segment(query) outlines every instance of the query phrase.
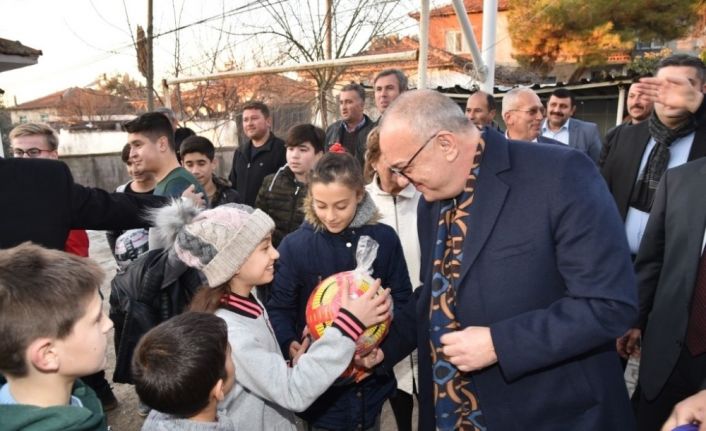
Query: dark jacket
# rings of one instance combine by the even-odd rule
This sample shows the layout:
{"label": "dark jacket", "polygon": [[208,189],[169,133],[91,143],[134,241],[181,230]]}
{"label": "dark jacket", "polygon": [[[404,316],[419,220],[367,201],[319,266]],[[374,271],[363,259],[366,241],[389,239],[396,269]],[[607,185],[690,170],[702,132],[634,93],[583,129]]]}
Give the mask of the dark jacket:
{"label": "dark jacket", "polygon": [[[456,317],[461,329],[471,326],[489,327],[498,362],[472,374],[488,430],[635,430],[635,424],[615,346],[615,339],[626,331],[637,317],[637,293],[626,240],[618,214],[594,163],[578,151],[555,145],[540,145],[508,141],[496,133],[485,132],[486,142],[468,227],[470,234],[462,243],[463,257],[456,286]],[[441,202],[420,201],[418,216],[423,286],[416,290],[419,294],[415,309],[396,312],[392,327],[406,327],[409,331],[396,336],[396,329],[388,335],[388,342],[417,339],[419,364],[420,430],[435,430],[434,404],[430,344],[429,305],[432,292],[433,258],[431,251],[436,243]],[[401,344],[382,345],[386,360],[409,353]]]}
{"label": "dark jacket", "polygon": [[[635,263],[635,269],[639,283],[640,315],[638,327],[643,330],[639,380],[642,392],[648,400],[652,400],[662,393],[665,384],[672,373],[679,373],[679,357],[684,348],[694,294],[697,282],[704,230],[706,226],[706,195],[703,188],[706,183],[706,159],[703,158],[666,171],[657,190],[654,203]],[[706,390],[706,381],[693,381],[693,386]]]}
{"label": "dark jacket", "polygon": [[153,327],[175,315],[181,313],[191,300],[197,289],[203,284],[198,271],[183,264],[170,249],[154,249],[140,256],[127,267],[125,271],[117,274],[111,283],[110,306],[110,316],[115,328],[114,338],[116,355],[116,363],[113,381],[117,383],[132,383],[130,370],[133,352],[141,336]]}
{"label": "dark jacket", "polygon": [[270,136],[267,142],[263,146],[259,148],[253,160],[251,160],[252,146],[252,140],[248,140],[234,152],[232,167],[229,177],[230,182],[239,194],[242,203],[250,206],[254,206],[257,194],[265,176],[275,172],[286,163],[286,152],[284,141],[278,138],[270,131]]}
{"label": "dark jacket", "polygon": [[307,192],[307,185],[296,180],[295,176],[289,167],[285,165],[274,174],[269,175],[264,179],[256,200],[255,206],[268,214],[275,221],[275,229],[272,236],[273,245],[277,247],[285,236],[299,227],[304,219],[303,202]]}
{"label": "dark jacket", "polygon": [[[329,233],[308,214],[304,224],[285,238],[278,249],[280,257],[277,263],[271,298],[267,305],[268,314],[282,351],[288,357],[288,348],[292,341],[299,339],[305,324],[305,309],[308,298],[320,281],[338,272],[352,270],[356,267],[355,252],[359,238],[364,235],[372,237],[380,246],[373,267],[373,277],[382,279],[382,287],[391,287],[395,310],[408,302],[411,295],[411,285],[400,241],[392,227],[375,223],[378,212],[367,193],[351,225],[338,235]],[[360,424],[364,430],[372,426],[385,401],[397,387],[392,373],[374,375],[359,383],[331,387],[300,416],[316,427],[339,430],[359,429]]]}
{"label": "dark jacket", "polygon": [[[356,148],[354,156],[360,162],[361,166],[365,166],[365,153],[367,149],[367,137],[371,129],[376,125],[368,116],[364,114],[365,124],[357,131],[356,140]],[[329,126],[326,131],[326,151],[328,151],[331,146],[338,142],[342,144],[342,134],[345,126],[343,120],[339,120]]]}
{"label": "dark jacket", "polygon": [[237,191],[233,189],[231,183],[227,180],[214,175],[213,178],[214,185],[216,186],[216,192],[214,198],[209,200],[209,208],[214,208],[221,205],[229,203],[240,203],[240,197]]}
{"label": "dark jacket", "polygon": [[[634,187],[638,177],[642,157],[651,138],[649,130],[649,119],[633,126],[624,126],[615,131],[609,145],[610,149],[601,168],[601,172],[616,203],[621,217],[625,221]],[[697,122],[694,139],[687,161],[691,161],[706,156],[706,103],[702,102],[700,108],[694,115]]]}
{"label": "dark jacket", "polygon": [[168,199],[151,196],[136,196],[123,193],[115,193],[111,194],[99,189],[85,187],[74,183],[70,170],[64,162],[42,159],[10,159],[0,158],[0,248],[8,248],[26,241],[31,241],[48,248],[64,250],[65,245],[70,228],[99,230],[128,229],[148,226],[148,222],[141,217],[147,209],[164,205]]}

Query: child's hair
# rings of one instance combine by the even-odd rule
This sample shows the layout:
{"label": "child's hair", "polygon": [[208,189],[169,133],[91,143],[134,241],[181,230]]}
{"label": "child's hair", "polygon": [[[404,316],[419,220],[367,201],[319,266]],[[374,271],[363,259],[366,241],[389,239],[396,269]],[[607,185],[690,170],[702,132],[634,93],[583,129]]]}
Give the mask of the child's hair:
{"label": "child's hair", "polygon": [[191,311],[197,312],[214,313],[220,306],[222,298],[230,292],[230,288],[227,282],[211,289],[206,285],[199,288],[190,303],[188,309]]}
{"label": "child's hair", "polygon": [[131,149],[131,145],[126,143],[121,152],[121,159],[123,163],[127,165],[128,162],[130,157]]}
{"label": "child's hair", "polygon": [[182,160],[186,154],[197,152],[203,154],[211,161],[213,161],[215,156],[215,147],[209,139],[201,136],[190,136],[182,141],[179,152]]}
{"label": "child's hair", "polygon": [[309,179],[308,196],[311,196],[312,186],[317,183],[327,184],[339,182],[353,190],[360,192],[364,191],[365,185],[360,164],[354,157],[347,153],[337,153],[327,152],[322,157],[309,174]]}
{"label": "child's hair", "polygon": [[324,130],[311,124],[299,124],[289,129],[285,142],[285,147],[295,147],[308,141],[313,147],[316,154],[324,151],[325,138],[325,134]]}
{"label": "child's hair", "polygon": [[62,251],[46,249],[32,243],[28,242],[0,252],[0,372],[17,377],[27,376],[28,369],[25,359],[25,353],[30,343],[39,338],[46,337],[62,339],[70,335],[76,322],[85,315],[88,302],[100,287],[104,277],[104,271],[92,260],[72,255]]}
{"label": "child's hair", "polygon": [[370,130],[367,139],[367,147],[365,155],[364,176],[365,183],[368,183],[372,181],[375,175],[375,171],[373,164],[378,162],[381,156],[381,153],[379,143],[379,125]]}
{"label": "child's hair", "polygon": [[147,332],[139,342],[133,355],[132,370],[135,388],[140,400],[152,408],[164,413],[186,418],[193,416],[208,406],[210,392],[220,379],[225,379],[227,375],[225,364],[228,351],[227,327],[225,321],[213,314],[194,312],[187,312],[169,319]]}
{"label": "child's hair", "polygon": [[123,124],[123,129],[129,133],[140,133],[150,138],[150,140],[155,141],[163,136],[167,137],[171,150],[176,152],[175,138],[174,131],[169,120],[163,113],[155,112],[147,112]]}

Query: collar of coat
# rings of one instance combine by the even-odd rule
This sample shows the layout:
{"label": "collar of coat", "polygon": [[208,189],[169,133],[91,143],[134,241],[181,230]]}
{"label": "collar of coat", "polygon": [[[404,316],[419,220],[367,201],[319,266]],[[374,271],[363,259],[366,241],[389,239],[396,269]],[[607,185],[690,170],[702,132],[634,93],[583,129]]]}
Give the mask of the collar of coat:
{"label": "collar of coat", "polygon": [[[363,199],[358,205],[355,216],[347,228],[357,228],[369,224],[375,224],[380,220],[381,216],[375,204],[367,191],[364,191],[364,195]],[[316,215],[314,210],[313,201],[310,192],[305,199],[304,204],[305,220],[314,227],[315,230],[325,230],[325,226]]]}

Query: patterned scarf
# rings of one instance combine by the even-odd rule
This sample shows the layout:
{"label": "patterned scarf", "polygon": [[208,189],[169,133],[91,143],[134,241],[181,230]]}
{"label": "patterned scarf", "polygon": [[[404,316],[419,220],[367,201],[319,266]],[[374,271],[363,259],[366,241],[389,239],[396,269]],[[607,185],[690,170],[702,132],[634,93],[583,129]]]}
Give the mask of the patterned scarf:
{"label": "patterned scarf", "polygon": [[438,233],[434,253],[434,268],[430,312],[430,337],[436,424],[438,430],[482,431],[486,430],[475,387],[471,375],[459,371],[442,352],[441,335],[460,329],[456,316],[456,283],[460,275],[464,241],[468,240],[468,230],[470,215],[470,208],[473,202],[477,175],[485,144],[481,139],[476,153],[472,169],[463,192],[455,199],[443,202],[440,213]]}
{"label": "patterned scarf", "polygon": [[653,111],[648,123],[650,135],[655,141],[655,145],[650,154],[644,170],[639,177],[635,186],[631,197],[630,206],[644,212],[650,212],[653,202],[655,193],[662,176],[666,170],[668,166],[670,155],[670,145],[676,140],[693,133],[697,125],[691,115],[689,120],[684,124],[675,129],[671,129],[662,123]]}

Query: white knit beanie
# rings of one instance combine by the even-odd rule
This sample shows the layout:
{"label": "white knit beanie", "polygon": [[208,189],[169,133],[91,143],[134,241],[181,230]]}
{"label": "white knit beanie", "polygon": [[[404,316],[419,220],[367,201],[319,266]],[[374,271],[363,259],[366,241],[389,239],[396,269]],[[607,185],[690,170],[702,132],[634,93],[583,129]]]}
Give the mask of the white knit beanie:
{"label": "white knit beanie", "polygon": [[206,277],[210,287],[217,287],[229,281],[239,270],[242,265],[262,240],[272,232],[275,225],[272,219],[263,211],[245,205],[227,204],[201,212],[189,223],[185,225],[177,234],[174,246],[177,256],[188,266],[199,269]]}

